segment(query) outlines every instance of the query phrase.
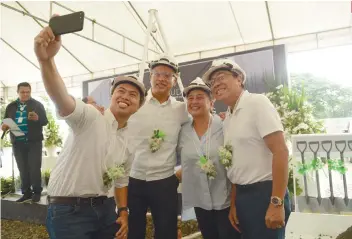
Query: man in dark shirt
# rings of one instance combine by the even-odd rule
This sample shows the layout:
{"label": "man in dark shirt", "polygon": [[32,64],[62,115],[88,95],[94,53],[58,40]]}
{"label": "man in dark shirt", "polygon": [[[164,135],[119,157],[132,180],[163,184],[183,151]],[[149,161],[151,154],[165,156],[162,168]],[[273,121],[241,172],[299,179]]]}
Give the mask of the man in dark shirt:
{"label": "man in dark shirt", "polygon": [[[4,118],[11,118],[26,135],[17,137],[11,133],[11,139],[14,154],[20,175],[21,181],[21,187],[23,196],[16,202],[25,202],[31,200],[34,202],[39,202],[42,190],[41,183],[42,144],[43,139],[43,126],[47,125],[48,121],[44,107],[42,104],[31,97],[31,88],[30,84],[26,82],[21,82],[17,87],[18,99],[10,103],[6,108]],[[6,132],[9,128],[9,125],[2,124],[1,129]]]}

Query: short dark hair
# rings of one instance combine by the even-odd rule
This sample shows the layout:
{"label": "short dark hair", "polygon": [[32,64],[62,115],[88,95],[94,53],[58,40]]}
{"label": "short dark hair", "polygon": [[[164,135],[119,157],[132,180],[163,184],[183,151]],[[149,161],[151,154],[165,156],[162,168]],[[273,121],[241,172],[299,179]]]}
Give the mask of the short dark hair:
{"label": "short dark hair", "polygon": [[88,100],[88,97],[84,97],[82,100],[83,102],[87,104]]}
{"label": "short dark hair", "polygon": [[128,81],[121,81],[113,85],[113,87],[111,89],[111,94],[112,96],[114,92],[118,85],[122,84],[124,83],[129,84],[137,88],[140,95],[140,106],[142,106],[144,102],[147,95],[147,91],[143,92],[142,91],[138,85],[132,82]]}
{"label": "short dark hair", "polygon": [[22,82],[18,84],[17,87],[17,93],[19,91],[20,87],[29,87],[31,90],[31,85],[27,82]]}

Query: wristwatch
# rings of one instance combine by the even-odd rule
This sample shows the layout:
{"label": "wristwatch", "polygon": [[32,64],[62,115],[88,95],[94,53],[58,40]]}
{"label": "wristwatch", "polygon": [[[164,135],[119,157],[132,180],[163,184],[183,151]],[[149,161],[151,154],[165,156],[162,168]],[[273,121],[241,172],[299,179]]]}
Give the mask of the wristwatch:
{"label": "wristwatch", "polygon": [[275,207],[279,207],[283,205],[283,201],[280,197],[274,196],[272,196],[271,199],[270,203],[274,205]]}
{"label": "wristwatch", "polygon": [[129,215],[129,211],[128,207],[120,207],[122,208],[118,208],[118,216],[122,211],[126,211]]}

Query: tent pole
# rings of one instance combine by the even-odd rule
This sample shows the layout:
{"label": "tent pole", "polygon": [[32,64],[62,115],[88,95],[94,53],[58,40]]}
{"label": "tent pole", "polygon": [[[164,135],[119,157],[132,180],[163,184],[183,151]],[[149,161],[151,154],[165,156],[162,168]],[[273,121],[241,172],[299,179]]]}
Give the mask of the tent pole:
{"label": "tent pole", "polygon": [[49,15],[49,18],[51,18],[53,14],[52,11],[52,7],[53,3],[54,2],[50,1]]}
{"label": "tent pole", "polygon": [[[160,22],[160,19],[158,15],[158,14],[157,10],[154,14],[156,21],[157,21],[160,33],[164,42],[165,48],[165,53],[170,56],[175,57],[170,49],[165,33]],[[177,82],[182,95],[184,88],[180,75],[180,73],[177,78]]]}
{"label": "tent pole", "polygon": [[139,71],[139,81],[141,81],[143,83],[144,74],[145,66],[147,59],[148,53],[149,47],[148,49],[150,37],[152,31],[153,25],[153,14],[158,10],[152,9],[151,9],[147,12],[149,12],[149,16],[147,32],[145,40],[145,43],[143,53],[142,60],[140,64]]}

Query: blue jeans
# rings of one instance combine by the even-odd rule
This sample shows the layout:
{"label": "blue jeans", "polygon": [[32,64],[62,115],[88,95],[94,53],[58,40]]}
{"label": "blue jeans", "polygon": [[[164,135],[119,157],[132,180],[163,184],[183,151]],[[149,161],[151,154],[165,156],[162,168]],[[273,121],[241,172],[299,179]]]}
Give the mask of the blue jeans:
{"label": "blue jeans", "polygon": [[241,234],[232,226],[228,217],[229,215],[230,208],[226,208],[221,210],[207,210],[197,207],[194,208],[198,224],[198,225],[204,239],[241,239]]}
{"label": "blue jeans", "polygon": [[[285,239],[285,227],[278,229],[273,230],[266,227],[265,220],[266,212],[270,204],[270,200],[272,192],[272,181],[266,181],[262,182],[249,185],[236,186],[236,198],[235,205],[236,203],[237,216],[239,221],[239,225],[244,239]],[[287,190],[284,200],[285,220],[286,226],[291,212],[291,207],[289,198]]]}
{"label": "blue jeans", "polygon": [[73,205],[53,204],[49,204],[47,214],[46,225],[49,236],[52,239],[113,239],[118,230],[119,226],[116,222],[117,218],[117,215],[115,211],[115,203],[113,198],[109,198],[102,204],[96,206],[86,205]]}

